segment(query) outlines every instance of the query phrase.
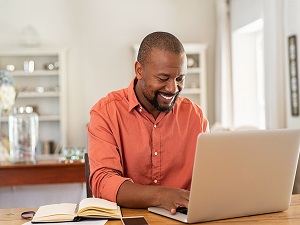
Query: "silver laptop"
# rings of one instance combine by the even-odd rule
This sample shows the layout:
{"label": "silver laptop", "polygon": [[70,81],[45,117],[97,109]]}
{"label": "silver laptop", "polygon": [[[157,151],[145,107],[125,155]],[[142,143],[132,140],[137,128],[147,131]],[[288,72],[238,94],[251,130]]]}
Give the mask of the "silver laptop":
{"label": "silver laptop", "polygon": [[147,208],[149,211],[187,223],[193,223],[245,216],[283,211],[289,208],[299,155],[300,135],[300,130],[278,129],[280,130],[265,130],[235,131],[212,133],[202,133],[198,137],[190,195],[189,204],[187,214],[177,213],[172,215],[169,211],[162,208],[154,207]]}

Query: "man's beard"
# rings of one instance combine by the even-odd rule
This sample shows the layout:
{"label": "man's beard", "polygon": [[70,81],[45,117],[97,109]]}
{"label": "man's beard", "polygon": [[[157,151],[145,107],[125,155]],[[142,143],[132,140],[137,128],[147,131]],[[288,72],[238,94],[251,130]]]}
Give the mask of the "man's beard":
{"label": "man's beard", "polygon": [[157,91],[156,91],[154,96],[151,100],[146,94],[146,93],[143,92],[144,96],[153,107],[160,112],[168,112],[173,108],[177,98],[178,98],[180,92],[178,91],[173,98],[173,100],[170,105],[171,106],[165,107],[163,107],[159,105],[157,98],[158,98],[158,94],[161,92]]}

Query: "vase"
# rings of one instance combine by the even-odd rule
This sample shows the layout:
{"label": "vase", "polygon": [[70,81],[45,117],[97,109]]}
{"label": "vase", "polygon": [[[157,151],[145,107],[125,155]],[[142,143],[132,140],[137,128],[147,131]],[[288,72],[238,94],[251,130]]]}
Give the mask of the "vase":
{"label": "vase", "polygon": [[34,112],[32,107],[19,107],[14,109],[12,113],[9,116],[9,134],[10,156],[10,161],[13,163],[36,163],[35,155],[36,157],[36,151],[38,139],[38,115]]}
{"label": "vase", "polygon": [[3,143],[2,127],[2,109],[0,106],[0,162],[8,162],[9,160],[9,153],[7,149],[5,147]]}

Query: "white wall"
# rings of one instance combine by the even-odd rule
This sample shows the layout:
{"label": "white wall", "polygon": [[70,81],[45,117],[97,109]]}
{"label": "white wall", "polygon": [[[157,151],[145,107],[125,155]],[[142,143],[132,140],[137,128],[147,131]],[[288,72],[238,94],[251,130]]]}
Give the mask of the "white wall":
{"label": "white wall", "polygon": [[[300,2],[296,0],[288,0],[286,1],[285,2],[284,8],[285,26],[285,36],[284,34],[286,41],[285,45],[286,53],[285,57],[286,59],[286,65],[287,65],[285,69],[286,75],[286,83],[287,97],[286,101],[287,113],[287,126],[290,128],[299,128],[300,126],[300,116],[292,116],[291,112],[290,87],[290,83],[289,76],[290,73],[288,65],[288,44],[287,46],[288,41],[288,37],[291,35],[296,35],[297,41],[297,52],[298,80],[298,90],[299,92],[300,82],[300,73],[299,75],[300,69],[300,17],[299,13],[300,7]],[[300,186],[299,188],[299,193],[300,191]]]}
{"label": "white wall", "polygon": [[231,28],[233,31],[245,26],[261,18],[262,16],[263,0],[230,0],[231,20]]}
{"label": "white wall", "polygon": [[41,46],[62,46],[68,48],[68,113],[69,123],[68,128],[69,132],[68,141],[70,146],[87,145],[86,125],[89,120],[89,110],[97,100],[113,90],[127,87],[133,77],[133,54],[131,46],[141,41],[144,36],[153,31],[161,30],[173,33],[184,43],[198,42],[208,44],[207,64],[208,78],[208,118],[212,124],[214,120],[214,60],[215,24],[215,0],[209,0],[126,0],[41,0],[0,0],[1,11],[0,16],[0,47],[16,47],[19,42],[19,35],[22,29],[28,25],[32,25],[39,32]]}

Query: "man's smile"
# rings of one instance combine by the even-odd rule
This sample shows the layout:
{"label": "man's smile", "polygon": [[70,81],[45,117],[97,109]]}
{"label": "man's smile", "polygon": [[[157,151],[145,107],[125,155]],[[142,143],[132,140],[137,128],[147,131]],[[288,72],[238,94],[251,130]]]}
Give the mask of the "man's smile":
{"label": "man's smile", "polygon": [[176,95],[168,96],[161,93],[159,93],[160,96],[167,100],[170,100]]}

